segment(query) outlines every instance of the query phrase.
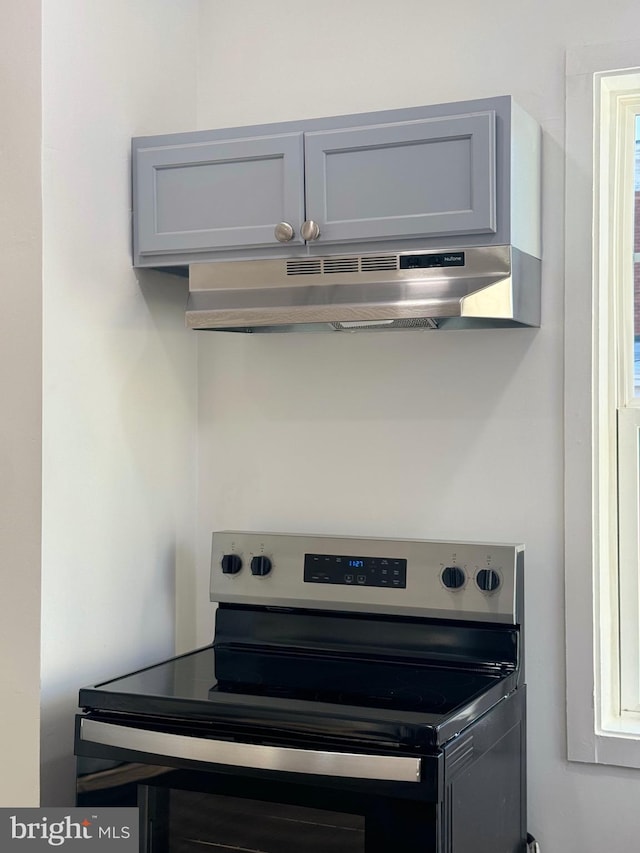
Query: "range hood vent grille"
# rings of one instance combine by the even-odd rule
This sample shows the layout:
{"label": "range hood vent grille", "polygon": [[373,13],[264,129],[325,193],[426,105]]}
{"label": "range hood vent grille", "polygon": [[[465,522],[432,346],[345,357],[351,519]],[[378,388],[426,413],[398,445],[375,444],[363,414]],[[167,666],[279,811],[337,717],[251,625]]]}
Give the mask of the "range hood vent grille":
{"label": "range hood vent grille", "polygon": [[321,259],[307,259],[297,260],[287,260],[286,269],[286,273],[288,276],[321,274],[322,270],[322,263]]}
{"label": "range hood vent grille", "polygon": [[388,254],[390,255],[336,257],[304,259],[291,259],[286,261],[286,276],[309,275],[322,275],[346,273],[367,273],[381,271],[393,271],[399,268],[398,254]]}
{"label": "range hood vent grille", "polygon": [[398,255],[385,255],[383,256],[370,256],[361,258],[361,272],[369,272],[387,270],[398,270]]}
{"label": "range hood vent grille", "polygon": [[348,258],[328,258],[323,261],[323,274],[359,272],[358,257],[350,257]]}

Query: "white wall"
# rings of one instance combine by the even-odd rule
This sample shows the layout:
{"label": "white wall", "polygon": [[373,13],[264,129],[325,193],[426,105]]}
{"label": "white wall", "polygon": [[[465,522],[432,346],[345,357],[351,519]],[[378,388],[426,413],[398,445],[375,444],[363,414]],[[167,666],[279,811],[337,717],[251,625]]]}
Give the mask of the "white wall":
{"label": "white wall", "polygon": [[67,805],[73,802],[73,720],[78,688],[173,653],[176,581],[187,600],[193,571],[192,547],[195,492],[195,338],[184,329],[185,284],[155,273],[135,274],[130,257],[130,186],[128,154],[131,136],[192,128],[195,122],[197,3],[193,0],[114,0],[94,4],[79,0],[48,0],[43,9],[44,415],[42,634],[42,803]]}
{"label": "white wall", "polygon": [[40,0],[8,0],[3,4],[0,31],[0,101],[2,113],[0,140],[0,254],[2,269],[2,331],[0,338],[0,654],[0,757],[0,807],[37,805],[39,786],[40,566],[41,440],[41,263],[40,145],[41,133],[40,50]]}
{"label": "white wall", "polygon": [[529,688],[529,823],[546,853],[625,852],[637,848],[637,806],[640,778],[636,772],[566,763],[564,642],[562,405],[563,397],[563,309],[564,53],[568,46],[622,40],[639,29],[640,6],[624,0],[603,4],[594,0],[543,0],[537,3],[399,0],[329,0],[305,14],[295,2],[202,0],[197,124],[200,128],[282,120],[405,106],[510,93],[541,123],[544,131],[543,323],[539,331],[524,330],[344,336],[199,336],[200,429],[197,641],[206,642],[211,634],[211,608],[207,601],[210,531],[223,528],[520,541],[527,544],[527,677]]}

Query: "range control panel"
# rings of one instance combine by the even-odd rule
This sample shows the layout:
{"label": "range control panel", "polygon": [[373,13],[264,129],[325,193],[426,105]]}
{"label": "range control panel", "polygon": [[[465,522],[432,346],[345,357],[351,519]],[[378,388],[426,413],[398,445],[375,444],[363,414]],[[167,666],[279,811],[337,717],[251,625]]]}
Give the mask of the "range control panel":
{"label": "range control panel", "polygon": [[210,594],[211,601],[279,607],[315,608],[332,610],[430,616],[449,619],[476,620],[516,624],[520,614],[524,547],[512,544],[364,538],[224,531],[213,533]]}
{"label": "range control panel", "polygon": [[407,559],[389,557],[371,557],[321,554],[304,554],[304,581],[308,583],[325,583],[351,585],[372,586],[383,588],[406,588]]}

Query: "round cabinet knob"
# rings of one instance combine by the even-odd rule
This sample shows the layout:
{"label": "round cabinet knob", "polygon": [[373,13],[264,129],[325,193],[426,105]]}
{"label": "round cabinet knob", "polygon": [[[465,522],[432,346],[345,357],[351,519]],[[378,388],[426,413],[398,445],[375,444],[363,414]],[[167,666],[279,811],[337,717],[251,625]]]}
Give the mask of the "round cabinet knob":
{"label": "round cabinet knob", "polygon": [[501,581],[499,575],[495,570],[489,569],[484,569],[479,571],[476,577],[476,582],[478,586],[482,591],[487,592],[495,591],[499,586]]}
{"label": "round cabinet knob", "polygon": [[265,576],[271,571],[272,565],[271,560],[267,557],[262,555],[253,557],[251,561],[251,571],[253,575],[261,576]]}
{"label": "round cabinet knob", "polygon": [[318,223],[312,220],[307,220],[303,222],[300,231],[301,235],[305,241],[312,241],[318,239],[320,235],[320,229]]}
{"label": "round cabinet knob", "polygon": [[458,589],[464,585],[465,581],[465,573],[460,567],[454,566],[448,566],[450,567],[445,567],[442,573],[442,581],[445,587],[449,589]]}
{"label": "round cabinet knob", "polygon": [[226,574],[235,574],[239,572],[242,567],[242,560],[237,554],[225,554],[222,558],[221,562],[222,572]]}
{"label": "round cabinet knob", "polygon": [[286,222],[279,222],[274,229],[274,235],[279,242],[285,243],[291,241],[295,235],[292,225]]}

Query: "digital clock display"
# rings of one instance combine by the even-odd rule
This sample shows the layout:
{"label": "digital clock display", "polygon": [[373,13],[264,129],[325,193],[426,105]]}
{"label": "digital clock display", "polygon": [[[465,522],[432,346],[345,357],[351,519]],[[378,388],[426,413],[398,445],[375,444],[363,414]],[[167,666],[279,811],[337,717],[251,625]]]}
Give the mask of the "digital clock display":
{"label": "digital clock display", "polygon": [[396,588],[406,588],[407,568],[407,559],[391,557],[367,557],[343,555],[305,554],[304,563],[304,581],[310,583],[319,583]]}

